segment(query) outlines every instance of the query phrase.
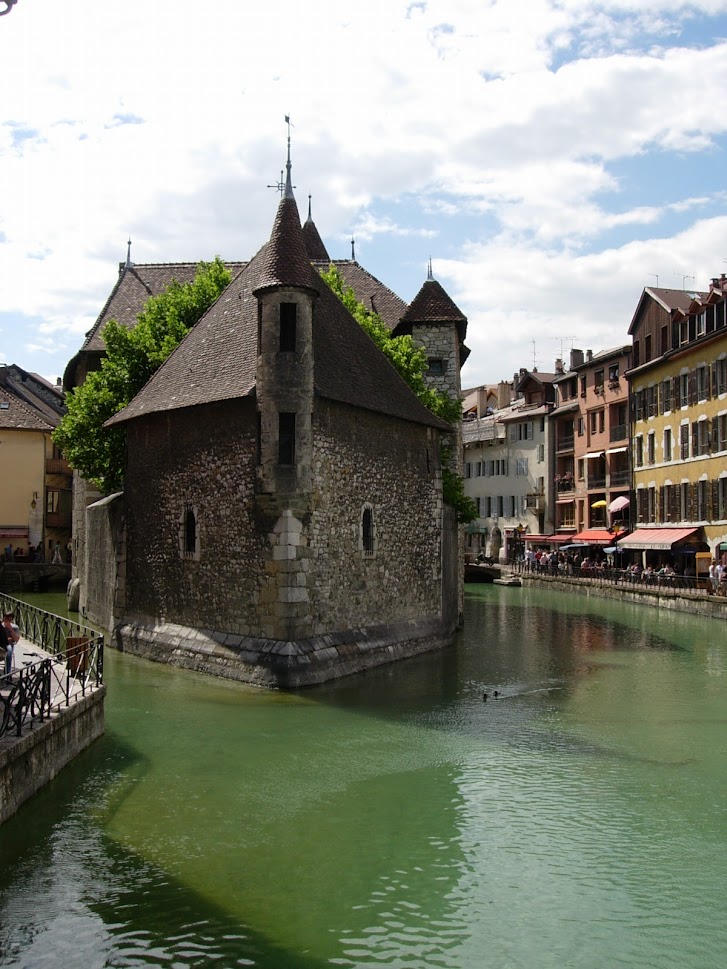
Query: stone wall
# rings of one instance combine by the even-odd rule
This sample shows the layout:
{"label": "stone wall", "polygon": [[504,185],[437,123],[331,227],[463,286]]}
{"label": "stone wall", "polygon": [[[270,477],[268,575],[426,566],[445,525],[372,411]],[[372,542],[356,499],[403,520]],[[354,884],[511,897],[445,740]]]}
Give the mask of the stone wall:
{"label": "stone wall", "polygon": [[[128,427],[128,459],[125,483],[127,499],[127,616],[167,620],[194,627],[224,629],[243,636],[256,633],[256,617],[267,539],[266,522],[258,523],[255,499],[256,413],[252,398],[211,405],[193,412],[184,408],[133,422]],[[185,555],[183,544],[184,515],[187,508],[194,509],[198,530],[198,555]]]}
{"label": "stone wall", "polygon": [[[314,581],[310,583],[313,635],[347,628],[353,624],[387,623],[404,620],[442,619],[442,505],[439,463],[439,435],[430,429],[337,404],[318,401],[314,418],[314,490],[309,531],[313,559]],[[361,543],[362,513],[367,505],[372,511],[375,547],[373,555],[364,555]]]}
{"label": "stone wall", "polygon": [[123,494],[116,494],[96,501],[85,509],[83,569],[80,579],[82,593],[80,603],[80,612],[95,624],[105,629],[113,629],[117,616],[123,613],[125,602],[125,503]]}
{"label": "stone wall", "polygon": [[[450,547],[447,577],[442,574],[442,503],[438,431],[328,401],[315,401],[310,492],[300,495],[261,494],[256,487],[256,411],[252,399],[215,404],[193,413],[181,410],[131,423],[128,430],[126,609],[117,644],[136,653],[255,682],[313,683],[450,642],[457,621],[456,555]],[[199,530],[198,555],[183,555],[180,532],[185,507],[194,508]],[[362,518],[368,508],[375,528],[373,554],[363,548]],[[211,652],[196,649],[196,632],[217,644]],[[172,645],[159,631],[175,627]]]}
{"label": "stone wall", "polygon": [[460,369],[458,332],[454,324],[448,322],[439,324],[432,323],[427,325],[416,323],[412,330],[412,338],[415,344],[423,349],[429,359],[441,359],[443,364],[443,371],[441,375],[430,372],[425,374],[427,384],[457,400],[460,395]]}
{"label": "stone wall", "polygon": [[0,824],[17,811],[19,807],[58,774],[60,770],[94,741],[103,734],[105,687],[101,687],[68,707],[63,708],[50,719],[28,731],[20,738],[6,736],[0,740]]}

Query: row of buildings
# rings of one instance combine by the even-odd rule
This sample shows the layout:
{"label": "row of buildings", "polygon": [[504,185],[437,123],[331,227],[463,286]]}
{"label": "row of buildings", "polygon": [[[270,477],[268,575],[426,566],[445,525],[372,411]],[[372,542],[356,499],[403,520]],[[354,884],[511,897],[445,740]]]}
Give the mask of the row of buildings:
{"label": "row of buildings", "polygon": [[572,349],[568,366],[557,359],[552,374],[523,369],[507,382],[466,392],[464,430],[465,491],[477,502],[479,517],[467,530],[467,551],[508,559],[523,553],[527,545],[554,548],[582,545],[659,552],[663,558],[702,549],[718,557],[727,557],[727,279],[723,273],[703,293],[649,287],[643,291],[629,328],[630,342],[596,354]]}
{"label": "row of buildings", "polygon": [[52,560],[56,546],[62,548],[64,562],[71,537],[72,515],[72,471],[51,439],[53,431],[60,421],[64,410],[62,387],[18,366],[0,364],[0,453],[4,473],[0,478],[0,536],[3,559],[11,555],[14,560],[27,561],[41,557],[48,562]]}

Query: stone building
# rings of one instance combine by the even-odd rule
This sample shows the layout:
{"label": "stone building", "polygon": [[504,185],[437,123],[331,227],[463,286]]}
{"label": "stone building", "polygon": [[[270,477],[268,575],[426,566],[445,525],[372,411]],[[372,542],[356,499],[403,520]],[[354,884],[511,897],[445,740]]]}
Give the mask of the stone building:
{"label": "stone building", "polygon": [[[120,647],[147,657],[265,685],[294,686],[312,684],[447,644],[459,623],[460,561],[455,513],[443,503],[440,452],[452,429],[424,407],[319,276],[315,268],[327,255],[311,219],[302,227],[289,176],[269,241],[249,263],[241,264],[231,284],[128,407],[108,423],[127,428],[127,460],[124,495],[105,497],[87,510],[85,547],[107,550],[102,571],[85,555],[85,609],[111,615]],[[460,317],[436,322],[449,332],[450,347],[439,346],[436,353],[456,365],[467,321]],[[415,312],[402,326],[433,325],[425,313]],[[366,274],[353,262],[345,261],[348,276]]]}

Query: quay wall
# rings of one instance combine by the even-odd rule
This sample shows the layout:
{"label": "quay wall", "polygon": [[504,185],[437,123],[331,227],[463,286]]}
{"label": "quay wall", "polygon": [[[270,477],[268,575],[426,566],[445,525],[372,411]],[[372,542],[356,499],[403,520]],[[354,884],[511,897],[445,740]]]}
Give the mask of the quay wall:
{"label": "quay wall", "polygon": [[601,582],[597,580],[583,579],[523,572],[519,574],[524,583],[540,583],[558,591],[647,605],[668,612],[685,612],[727,621],[727,598],[708,594],[703,590],[696,591],[634,586]]}
{"label": "quay wall", "polygon": [[0,825],[12,815],[28,800],[59,773],[61,769],[104,733],[104,701],[106,688],[102,686],[54,714],[43,723],[37,723],[32,730],[27,729],[20,738],[6,735],[0,740]]}

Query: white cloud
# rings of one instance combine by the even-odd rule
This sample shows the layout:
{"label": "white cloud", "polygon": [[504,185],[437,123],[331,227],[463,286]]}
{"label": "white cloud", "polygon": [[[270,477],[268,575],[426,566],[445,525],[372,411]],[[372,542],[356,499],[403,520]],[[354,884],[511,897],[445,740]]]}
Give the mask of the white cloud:
{"label": "white cloud", "polygon": [[[435,238],[448,259],[435,261],[470,315],[473,351],[467,370],[497,380],[491,368],[526,364],[533,332],[558,344],[563,328],[596,341],[616,336],[613,307],[626,316],[642,285],[667,263],[712,275],[725,246],[718,236],[727,199],[702,173],[723,161],[727,116],[721,109],[727,77],[727,0],[491,0],[369,0],[319,0],[315,10],[284,0],[273,9],[225,0],[201,8],[195,0],[158,0],[144,6],[143,23],[98,0],[22,0],[0,24],[0,59],[13,84],[4,90],[0,142],[4,192],[0,201],[0,311],[17,316],[16,362],[34,368],[22,355],[55,352],[59,373],[102,307],[131,234],[135,261],[250,257],[268,235],[275,206],[274,189],[284,158],[286,112],[293,118],[294,178],[302,214],[309,191],[323,240],[358,237],[369,245],[402,239],[401,266],[417,263]],[[694,173],[686,185],[665,185],[659,199],[623,175],[631,160],[689,156]],[[396,264],[383,282],[407,296]],[[614,233],[627,241],[630,228],[639,239],[601,252]],[[494,322],[498,349],[483,336]]]}

